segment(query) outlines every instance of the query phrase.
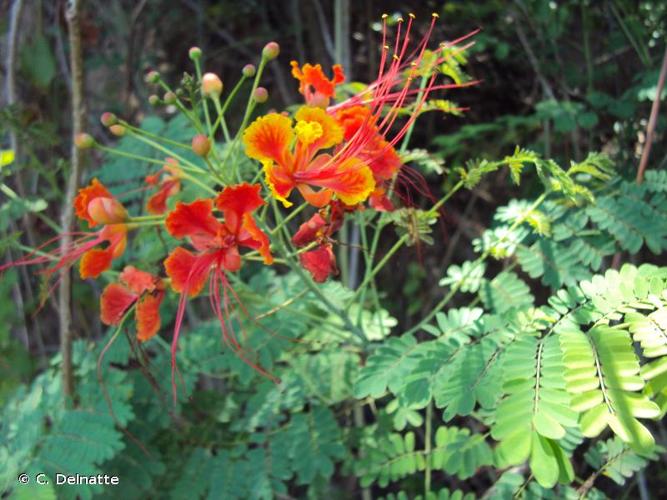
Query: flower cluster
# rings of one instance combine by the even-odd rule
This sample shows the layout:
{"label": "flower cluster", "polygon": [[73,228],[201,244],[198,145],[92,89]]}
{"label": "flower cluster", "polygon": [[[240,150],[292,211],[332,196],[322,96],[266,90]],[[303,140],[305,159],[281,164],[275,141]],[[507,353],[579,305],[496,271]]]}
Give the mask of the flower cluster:
{"label": "flower cluster", "polygon": [[[395,185],[404,163],[397,148],[410,129],[432,91],[452,87],[436,83],[438,65],[443,62],[443,47],[430,51],[426,50],[436,17],[419,43],[411,43],[414,15],[406,22],[399,20],[392,41],[385,17],[378,77],[361,92],[340,100],[346,76],[341,65],[334,65],[329,77],[320,65],[290,63],[304,101],[293,114],[271,112],[249,120],[254,110],[269,96],[258,84],[265,64],[279,55],[279,46],[273,41],[264,48],[259,67],[244,66],[241,80],[223,103],[223,82],[213,73],[200,74],[200,49],[189,51],[198,73],[183,82],[198,85],[199,101],[182,101],[183,89],[170,90],[157,72],[148,73],[147,81],[167,88],[163,98],[151,96],[150,103],[176,106],[193,124],[197,131],[189,146],[202,163],[193,162],[175,153],[165,158],[162,167],[145,175],[146,215],[135,216],[96,178],[80,190],[73,202],[76,215],[88,230],[75,233],[71,244],[46,253],[41,248],[8,266],[52,263],[45,271],[47,277],[78,262],[81,279],[94,279],[111,270],[114,262],[123,259],[131,230],[152,225],[177,241],[159,266],[164,272],[151,273],[126,264],[121,273],[107,273],[112,279],[100,296],[101,321],[107,325],[119,325],[134,312],[138,340],[145,343],[160,330],[160,307],[171,289],[179,298],[173,329],[172,360],[175,369],[177,343],[184,317],[186,301],[207,291],[211,308],[220,325],[223,341],[239,356],[252,365],[232,327],[230,317],[241,301],[230,283],[230,274],[240,270],[245,259],[255,259],[271,266],[278,251],[281,263],[295,258],[315,282],[323,282],[337,273],[335,238],[347,215],[360,210],[393,211],[396,201],[392,199]],[[246,79],[254,78],[243,124],[234,137],[229,133],[224,116],[231,100]],[[172,151],[155,136],[150,136],[107,112],[100,119],[113,135],[137,138],[163,152]],[[283,212],[297,203],[299,211],[313,207],[313,213],[293,233]],[[112,155],[115,151],[99,144],[86,133],[76,140],[80,148],[98,148]],[[249,173],[239,170],[241,143],[248,158],[258,161],[257,170]],[[187,182],[206,195],[185,200],[183,187]],[[223,133],[228,143],[222,152],[216,141],[216,134]],[[213,109],[218,118],[211,119]]]}

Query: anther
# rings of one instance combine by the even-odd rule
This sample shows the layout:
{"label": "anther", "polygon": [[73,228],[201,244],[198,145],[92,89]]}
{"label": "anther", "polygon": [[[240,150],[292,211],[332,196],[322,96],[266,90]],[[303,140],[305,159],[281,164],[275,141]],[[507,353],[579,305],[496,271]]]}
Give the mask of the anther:
{"label": "anther", "polygon": [[404,22],[404,19],[401,17],[400,16],[397,20],[398,23],[400,23]]}
{"label": "anther", "polygon": [[383,13],[385,14],[382,14],[381,18],[384,20],[387,19],[388,15],[389,14]]}
{"label": "anther", "polygon": [[409,17],[413,19],[417,18],[416,17],[414,13],[409,13]]}
{"label": "anther", "polygon": [[384,47],[382,47],[386,50],[389,50],[390,48],[390,46],[388,45],[384,45]]}
{"label": "anther", "polygon": [[432,17],[436,19],[440,18],[439,17],[439,14],[438,14],[434,12],[433,14],[432,12]]}
{"label": "anther", "polygon": [[393,54],[393,59],[398,60],[400,59],[398,55],[397,54]]}

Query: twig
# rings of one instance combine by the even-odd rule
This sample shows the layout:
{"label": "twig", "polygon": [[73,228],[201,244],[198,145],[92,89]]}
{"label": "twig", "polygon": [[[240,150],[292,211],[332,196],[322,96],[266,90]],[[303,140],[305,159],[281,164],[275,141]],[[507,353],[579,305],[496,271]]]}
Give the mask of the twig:
{"label": "twig", "polygon": [[[61,241],[61,251],[65,252],[71,243],[71,231],[74,216],[73,201],[79,182],[82,160],[81,150],[74,145],[74,138],[84,130],[85,111],[83,101],[83,69],[80,22],[81,3],[77,0],[70,0],[67,7],[66,15],[70,48],[70,62],[72,81],[71,91],[72,95],[72,134],[71,169],[67,183],[66,194],[61,215],[61,223],[63,234]],[[74,395],[74,381],[72,363],[71,286],[71,275],[69,269],[65,268],[60,270],[59,306],[59,322],[61,346],[63,384],[63,392],[66,402],[71,402]]]}
{"label": "twig", "polygon": [[661,97],[667,75],[667,48],[666,46],[658,81],[656,91],[651,110],[648,124],[647,124],[645,144],[640,161],[637,173],[636,181],[639,185],[643,182],[644,174],[649,158],[657,121],[658,114],[661,102]]}

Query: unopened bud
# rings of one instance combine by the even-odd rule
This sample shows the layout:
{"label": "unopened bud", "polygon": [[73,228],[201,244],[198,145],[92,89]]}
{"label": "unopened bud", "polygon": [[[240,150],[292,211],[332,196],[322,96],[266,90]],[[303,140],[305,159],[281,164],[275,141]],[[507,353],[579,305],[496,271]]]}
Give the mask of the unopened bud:
{"label": "unopened bud", "polygon": [[169,91],[165,93],[163,97],[163,101],[167,104],[171,105],[176,104],[177,100],[177,95],[173,92]]}
{"label": "unopened bud", "polygon": [[203,75],[201,83],[201,91],[203,96],[208,97],[219,97],[222,92],[223,88],[223,83],[217,75],[213,73],[207,73]]}
{"label": "unopened bud", "polygon": [[100,120],[103,125],[107,127],[111,126],[117,123],[117,116],[110,112],[105,112],[101,115]]}
{"label": "unopened bud", "polygon": [[278,42],[269,42],[263,47],[262,54],[263,58],[269,61],[274,59],[278,56],[280,52],[280,48]]}
{"label": "unopened bud", "polygon": [[255,76],[256,72],[256,67],[252,64],[247,64],[242,69],[242,75],[249,78]]}
{"label": "unopened bud", "polygon": [[146,74],[145,79],[146,83],[155,84],[159,83],[160,76],[158,72],[156,71],[151,71]]}
{"label": "unopened bud", "polygon": [[203,157],[207,156],[211,148],[211,142],[206,135],[200,134],[193,137],[191,145],[193,152],[199,156]]}
{"label": "unopened bud", "polygon": [[263,87],[257,87],[253,93],[253,98],[255,102],[259,103],[263,103],[267,101],[269,96],[267,89]]}
{"label": "unopened bud", "polygon": [[150,95],[148,99],[149,104],[153,106],[158,106],[160,103],[161,102],[159,97],[158,96],[153,94],[154,95]]}
{"label": "unopened bud", "polygon": [[111,224],[120,223],[126,221],[128,216],[125,209],[120,202],[113,198],[105,197],[98,197],[91,200],[88,204],[88,214],[93,221],[99,224]]}
{"label": "unopened bud", "polygon": [[88,149],[94,146],[95,142],[94,138],[90,135],[86,133],[80,133],[75,137],[74,142],[77,148],[82,149]]}
{"label": "unopened bud", "polygon": [[109,131],[114,135],[120,137],[125,135],[126,131],[126,127],[122,125],[118,124],[116,124],[109,127]]}
{"label": "unopened bud", "polygon": [[189,55],[190,59],[194,61],[200,59],[202,54],[202,52],[200,48],[195,46],[196,47],[191,47],[189,50]]}

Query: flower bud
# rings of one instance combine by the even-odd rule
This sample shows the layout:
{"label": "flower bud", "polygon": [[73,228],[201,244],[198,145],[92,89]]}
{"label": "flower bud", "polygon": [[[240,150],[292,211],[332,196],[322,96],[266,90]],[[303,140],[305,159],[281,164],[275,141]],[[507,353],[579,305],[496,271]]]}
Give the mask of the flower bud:
{"label": "flower bud", "polygon": [[146,74],[145,78],[145,82],[148,83],[152,84],[156,84],[159,82],[160,76],[158,72],[156,71],[151,71]]}
{"label": "flower bud", "polygon": [[126,127],[122,125],[118,124],[116,124],[109,127],[109,131],[114,135],[120,137],[124,136],[126,132]]}
{"label": "flower bud", "polygon": [[200,134],[193,137],[191,145],[193,152],[199,156],[203,157],[207,156],[211,148],[211,142],[206,135]]}
{"label": "flower bud", "polygon": [[153,106],[158,106],[160,103],[161,102],[159,97],[158,96],[153,94],[154,95],[150,95],[148,99],[149,104]]}
{"label": "flower bud", "polygon": [[268,61],[275,59],[280,53],[280,48],[278,43],[274,42],[268,42],[264,47],[262,51],[262,57]]}
{"label": "flower bud", "polygon": [[104,197],[96,197],[89,202],[87,208],[88,214],[93,221],[99,224],[111,224],[120,223],[126,221],[128,217],[128,215],[123,205],[114,198]]}
{"label": "flower bud", "polygon": [[256,72],[256,67],[252,64],[247,64],[242,69],[242,75],[249,78],[255,76]]}
{"label": "flower bud", "polygon": [[203,75],[201,83],[201,92],[203,96],[208,97],[219,97],[222,92],[223,88],[223,84],[219,77],[215,74],[210,72]]}
{"label": "flower bud", "polygon": [[117,123],[117,118],[113,113],[109,112],[105,112],[101,115],[100,120],[103,125],[107,127],[111,126]]}
{"label": "flower bud", "polygon": [[255,102],[259,103],[263,103],[267,101],[269,96],[267,89],[263,87],[257,87],[253,93],[253,98]]}
{"label": "flower bud", "polygon": [[201,48],[194,46],[189,49],[189,55],[190,59],[194,61],[200,59],[202,54]]}
{"label": "flower bud", "polygon": [[75,137],[74,142],[77,148],[82,149],[87,149],[91,148],[95,145],[95,141],[93,137],[86,133],[80,133]]}
{"label": "flower bud", "polygon": [[166,104],[171,105],[176,104],[177,100],[177,95],[173,92],[169,91],[164,94],[163,99],[163,100]]}

